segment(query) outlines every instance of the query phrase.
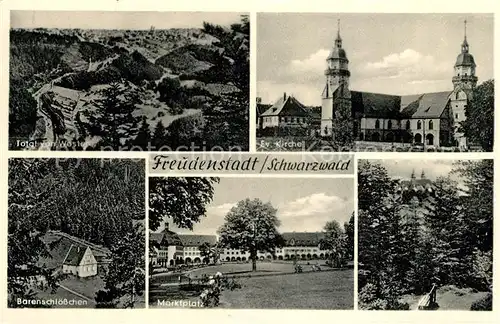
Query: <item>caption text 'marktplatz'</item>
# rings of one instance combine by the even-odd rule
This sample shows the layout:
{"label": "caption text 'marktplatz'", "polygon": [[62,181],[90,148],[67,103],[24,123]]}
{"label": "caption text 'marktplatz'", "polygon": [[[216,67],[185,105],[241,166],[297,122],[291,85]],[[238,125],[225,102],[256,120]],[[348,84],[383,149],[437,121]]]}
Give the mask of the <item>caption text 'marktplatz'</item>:
{"label": "caption text 'marktplatz'", "polygon": [[204,159],[199,156],[195,157],[188,157],[186,156],[178,157],[166,155],[156,155],[152,160],[152,171],[198,171],[215,172],[219,171],[256,172],[260,173],[269,172],[289,171],[296,172],[309,172],[346,171],[350,170],[351,163],[351,159],[341,159],[329,161],[293,161],[293,158],[289,160],[283,157],[274,157],[270,155],[261,156],[255,155],[249,157],[239,156],[231,157],[220,159]]}

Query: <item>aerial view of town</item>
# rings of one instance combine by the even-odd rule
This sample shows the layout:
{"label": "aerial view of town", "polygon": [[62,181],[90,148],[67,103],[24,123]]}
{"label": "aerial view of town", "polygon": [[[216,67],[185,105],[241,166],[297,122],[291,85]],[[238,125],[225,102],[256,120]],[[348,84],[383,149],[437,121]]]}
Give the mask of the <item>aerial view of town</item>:
{"label": "aerial view of town", "polygon": [[248,151],[249,69],[249,20],[247,15],[235,13],[117,12],[67,12],[69,20],[59,20],[56,12],[12,11],[11,16],[10,47],[9,150],[112,150],[173,151],[177,150],[206,151],[217,149]]}

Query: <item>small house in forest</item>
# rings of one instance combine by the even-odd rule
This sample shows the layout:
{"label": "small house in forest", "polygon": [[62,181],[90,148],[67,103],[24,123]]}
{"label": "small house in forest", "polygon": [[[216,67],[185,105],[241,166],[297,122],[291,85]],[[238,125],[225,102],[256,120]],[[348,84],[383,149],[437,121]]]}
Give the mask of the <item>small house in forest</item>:
{"label": "small house in forest", "polygon": [[72,245],[71,246],[67,253],[62,265],[62,273],[72,274],[80,278],[93,276],[97,275],[97,263],[96,259],[93,254],[91,249],[87,246],[86,248],[78,246]]}

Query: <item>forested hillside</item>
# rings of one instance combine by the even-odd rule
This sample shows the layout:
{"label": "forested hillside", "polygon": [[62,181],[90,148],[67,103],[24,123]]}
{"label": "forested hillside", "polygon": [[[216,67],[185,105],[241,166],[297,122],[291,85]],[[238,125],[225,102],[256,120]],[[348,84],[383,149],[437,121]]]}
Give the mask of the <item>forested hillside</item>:
{"label": "forested hillside", "polygon": [[[144,161],[85,159],[9,159],[8,221],[8,271],[10,300],[15,301],[16,297],[35,298],[28,282],[28,276],[43,275],[53,284],[57,283],[57,275],[37,261],[42,257],[50,257],[48,253],[51,247],[45,244],[42,238],[49,230],[62,232],[107,248],[113,253],[109,256],[113,264],[127,261],[122,259],[116,260],[124,250],[125,245],[137,250],[133,253],[145,254],[137,246],[144,246],[145,236],[137,228],[138,221],[144,223]],[[144,259],[138,258],[136,262],[144,267]],[[104,281],[111,280],[105,276]],[[112,284],[118,284],[116,280]]]}
{"label": "forested hillside", "polygon": [[[216,26],[206,23],[203,29],[141,30],[108,31],[40,29],[30,30],[17,29],[10,32],[10,73],[9,132],[11,149],[25,149],[28,145],[20,146],[19,141],[29,141],[31,149],[38,148],[45,142],[53,149],[63,148],[97,150],[108,146],[112,142],[117,145],[110,149],[130,149],[134,146],[157,151],[159,147],[152,148],[142,141],[146,126],[153,137],[153,130],[164,127],[166,132],[156,132],[155,142],[176,150],[176,145],[212,147],[218,145],[228,148],[234,146],[248,150],[249,42],[249,26],[248,17],[242,17],[242,21],[229,27]],[[105,130],[99,123],[117,119],[117,114],[126,119],[130,125],[127,130],[120,133],[120,141],[107,139],[105,134],[112,128],[118,129],[123,125],[109,124]],[[121,88],[120,96],[135,98],[124,113],[119,102],[109,102],[105,99],[118,94],[113,89]],[[186,137],[172,139],[180,126]],[[192,118],[200,121],[199,127],[192,128]],[[170,132],[169,128],[175,120],[176,124]],[[199,137],[206,138],[207,142],[199,141]]]}

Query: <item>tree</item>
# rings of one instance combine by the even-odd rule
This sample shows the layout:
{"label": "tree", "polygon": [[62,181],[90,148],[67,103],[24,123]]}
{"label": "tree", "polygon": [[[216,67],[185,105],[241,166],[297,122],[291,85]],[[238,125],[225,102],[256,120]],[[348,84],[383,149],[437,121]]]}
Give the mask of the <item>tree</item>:
{"label": "tree", "polygon": [[223,95],[214,99],[210,107],[203,110],[203,115],[206,120],[206,123],[203,136],[206,140],[206,145],[209,149],[217,146],[221,147],[225,150],[234,149],[238,149],[242,151],[247,151],[249,146],[249,139],[248,126],[250,69],[249,57],[250,31],[250,24],[248,15],[241,15],[241,22],[232,25],[230,30],[218,25],[213,25],[208,23],[204,23],[203,32],[211,35],[219,39],[221,48],[224,48],[224,55],[231,58],[233,62],[230,66],[227,66],[227,60],[221,60],[220,66],[216,66],[216,71],[229,71],[219,78],[227,79],[227,83],[235,85],[239,90],[239,92]]}
{"label": "tree", "polygon": [[[31,217],[36,210],[51,193],[54,187],[48,187],[43,191],[39,192],[32,190],[32,185],[49,172],[50,168],[45,161],[22,159],[9,159],[8,215],[8,262],[7,275],[8,303],[9,307],[24,307],[17,303],[18,298],[25,299],[36,299],[36,295],[30,282],[29,277],[41,275],[51,282],[52,273],[38,263],[39,257],[50,257],[47,247],[41,239],[44,233],[36,230],[35,219]],[[58,282],[54,281],[53,286]]]}
{"label": "tree", "polygon": [[220,244],[227,247],[241,250],[243,252],[250,252],[250,258],[252,261],[252,271],[256,271],[257,251],[267,251],[274,253],[275,248],[283,245],[283,239],[276,228],[281,224],[276,215],[277,211],[270,203],[264,203],[258,199],[251,200],[247,198],[241,201],[229,211],[225,218],[225,223],[219,228],[218,233],[220,236]]}
{"label": "tree", "polygon": [[339,151],[348,151],[353,149],[354,145],[354,123],[351,109],[351,105],[341,102],[336,105],[338,110],[336,111],[335,116],[332,122],[333,136],[333,144],[335,148]]}
{"label": "tree", "polygon": [[35,128],[37,117],[37,103],[27,89],[27,85],[21,80],[15,80],[11,79],[9,85],[9,137],[11,138],[15,137],[28,138]]}
{"label": "tree", "polygon": [[149,145],[152,143],[152,139],[148,121],[147,120],[146,115],[142,117],[141,125],[135,138],[132,142],[133,146],[137,146],[143,149],[147,150]]}
{"label": "tree", "polygon": [[163,146],[168,143],[170,143],[166,140],[167,136],[167,132],[161,120],[159,120],[153,132],[152,138],[151,140],[153,148],[153,150],[160,150],[162,146]]}
{"label": "tree", "polygon": [[492,250],[493,244],[493,191],[494,162],[489,158],[484,160],[478,160],[460,161],[455,164],[452,172],[461,176],[467,189],[465,193],[464,205],[466,214],[465,218],[468,222],[472,231],[471,243],[475,247],[482,251],[488,251]]}
{"label": "tree", "polygon": [[466,107],[465,112],[466,120],[462,123],[461,128],[468,140],[473,143],[478,143],[486,151],[490,152],[493,150],[494,134],[494,80],[492,79],[484,82],[473,90],[473,97],[469,105]]}
{"label": "tree", "polygon": [[104,278],[105,284],[104,289],[97,292],[95,299],[97,304],[96,308],[116,308],[121,302],[124,308],[134,308],[137,301],[136,298],[144,293],[145,287],[145,234],[142,225],[138,224],[131,226],[130,231],[111,248],[111,262]]}
{"label": "tree", "polygon": [[354,260],[354,212],[353,212],[350,218],[349,222],[344,223],[345,240],[346,254],[347,260],[351,260],[350,261]]}
{"label": "tree", "polygon": [[210,263],[210,259],[214,259],[213,260],[215,264],[219,258],[220,253],[217,244],[213,245],[210,245],[207,241],[199,246],[200,255],[203,259],[207,258]]}
{"label": "tree", "polygon": [[325,233],[325,237],[320,241],[320,246],[322,250],[330,250],[330,261],[332,266],[337,267],[341,267],[346,259],[346,248],[345,235],[340,225],[337,221],[333,220],[328,222],[327,222],[324,228]]}
{"label": "tree", "polygon": [[149,228],[153,231],[157,230],[164,219],[171,219],[178,227],[192,229],[194,224],[200,221],[201,217],[205,216],[206,205],[213,200],[214,189],[213,185],[219,182],[219,178],[185,177],[170,177],[166,178],[154,177],[149,177]]}
{"label": "tree", "polygon": [[126,81],[120,82],[113,82],[108,87],[101,91],[101,96],[91,103],[96,107],[96,111],[85,111],[84,113],[88,119],[88,130],[90,135],[102,137],[99,146],[108,147],[117,150],[129,140],[135,137],[137,130],[138,119],[132,115],[139,101],[139,97],[126,86]]}

